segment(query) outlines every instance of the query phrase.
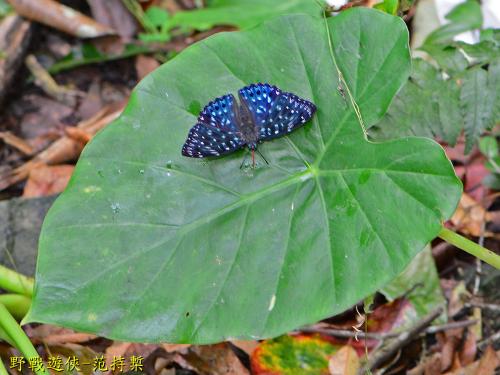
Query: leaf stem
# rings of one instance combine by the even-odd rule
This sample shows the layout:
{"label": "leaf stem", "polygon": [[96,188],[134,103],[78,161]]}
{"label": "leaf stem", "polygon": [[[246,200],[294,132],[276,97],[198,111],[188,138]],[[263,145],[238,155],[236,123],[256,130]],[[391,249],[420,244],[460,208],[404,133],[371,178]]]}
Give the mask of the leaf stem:
{"label": "leaf stem", "polygon": [[7,294],[0,294],[0,304],[3,304],[13,316],[15,319],[21,320],[27,313],[31,305],[31,298],[24,295],[18,294],[11,294],[5,293]]}
{"label": "leaf stem", "polygon": [[444,227],[443,227],[438,235],[440,238],[462,250],[467,252],[494,267],[500,270],[500,256],[491,251],[464,237]]}
{"label": "leaf stem", "polygon": [[[3,304],[0,304],[0,326],[5,332],[12,340],[17,348],[23,355],[26,359],[35,358],[39,357],[39,355],[29,339],[25,333]],[[42,374],[45,375],[50,375],[49,373],[42,364],[41,369],[35,369],[35,373],[38,375]]]}
{"label": "leaf stem", "polygon": [[7,371],[3,362],[0,357],[0,375],[9,375],[9,373]]}
{"label": "leaf stem", "polygon": [[14,271],[4,266],[0,265],[0,287],[8,291],[14,292],[31,297],[33,293],[34,282],[33,279],[21,274]]}

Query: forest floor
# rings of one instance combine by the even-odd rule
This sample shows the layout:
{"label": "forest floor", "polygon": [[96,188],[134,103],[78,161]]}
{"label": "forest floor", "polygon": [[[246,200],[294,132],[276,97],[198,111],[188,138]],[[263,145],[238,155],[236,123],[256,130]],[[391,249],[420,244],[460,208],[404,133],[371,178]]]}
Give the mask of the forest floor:
{"label": "forest floor", "polygon": [[[189,45],[210,35],[234,27],[217,27],[201,32],[190,31],[155,40],[149,44],[135,43],[142,26],[120,0],[98,1],[66,1],[69,5],[98,22],[101,37],[89,39],[78,35],[77,26],[87,25],[88,20],[76,18],[70,21],[55,10],[45,25],[36,22],[37,0],[25,1],[24,20],[10,14],[0,19],[0,47],[9,51],[9,59],[0,60],[0,144],[0,238],[2,264],[34,277],[38,236],[43,218],[57,194],[63,191],[71,176],[81,151],[97,132],[117,118],[125,106],[132,90],[142,78]],[[414,374],[493,374],[500,360],[500,272],[440,240],[431,243],[431,267],[436,267],[443,306],[407,326],[408,338],[393,333],[407,320],[412,293],[420,287],[414,284],[405,294],[392,298],[383,293],[376,294],[370,313],[366,315],[362,302],[342,314],[273,340],[256,341],[235,341],[206,346],[163,344],[159,345],[118,342],[45,324],[28,324],[23,328],[45,361],[59,357],[67,371],[72,358],[79,358],[81,373],[144,372],[150,374],[301,374],[300,367],[320,363],[309,373],[354,374],[369,351],[373,368],[384,369],[385,374],[407,373]],[[461,137],[454,148],[443,145],[464,185],[464,193],[456,213],[447,225],[500,254],[500,205],[497,192],[481,182],[489,174],[483,154],[476,148],[464,157],[464,141]],[[197,7],[197,1],[141,1],[144,10],[153,4],[172,13]],[[17,374],[19,352],[6,343],[0,343],[0,355],[11,372]],[[448,321],[431,326],[432,319],[445,313]],[[109,35],[109,29],[115,30],[119,35]],[[27,372],[30,365],[26,361],[23,368]],[[134,42],[136,48],[125,47]]]}

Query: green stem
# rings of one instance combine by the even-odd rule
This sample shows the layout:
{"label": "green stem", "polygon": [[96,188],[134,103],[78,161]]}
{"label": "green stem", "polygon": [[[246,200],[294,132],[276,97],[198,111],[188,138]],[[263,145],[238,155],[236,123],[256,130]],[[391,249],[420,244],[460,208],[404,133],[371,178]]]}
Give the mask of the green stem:
{"label": "green stem", "polygon": [[0,357],[0,375],[9,375],[3,362]]}
{"label": "green stem", "polygon": [[0,304],[3,304],[13,316],[15,318],[20,321],[27,313],[31,305],[31,298],[23,295],[17,294],[0,294]]}
{"label": "green stem", "polygon": [[[5,332],[11,338],[14,343],[16,347],[23,355],[27,359],[33,358],[40,357],[27,336],[20,326],[12,316],[9,312],[4,305],[0,304],[0,326]],[[38,375],[41,374],[46,375],[50,375],[43,365],[41,370],[37,370],[34,372]]]}
{"label": "green stem", "polygon": [[448,229],[443,227],[438,235],[440,238],[462,250],[463,250],[487,263],[495,268],[500,269],[500,256],[491,251],[464,237]]}
{"label": "green stem", "polygon": [[31,297],[33,293],[34,282],[33,279],[18,273],[4,266],[0,265],[0,287],[6,290],[24,295]]}

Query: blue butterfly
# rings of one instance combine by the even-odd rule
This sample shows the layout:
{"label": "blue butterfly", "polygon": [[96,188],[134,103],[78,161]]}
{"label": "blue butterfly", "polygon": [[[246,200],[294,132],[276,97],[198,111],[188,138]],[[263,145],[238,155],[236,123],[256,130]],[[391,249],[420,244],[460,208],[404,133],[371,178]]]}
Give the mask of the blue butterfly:
{"label": "blue butterfly", "polygon": [[239,103],[237,103],[234,96],[230,94],[219,97],[209,103],[200,113],[196,125],[191,128],[182,149],[182,155],[195,158],[202,158],[212,156],[219,156],[231,153],[245,146],[252,151],[252,159],[255,166],[254,152],[259,143],[286,135],[300,127],[310,119],[316,110],[316,105],[289,92],[284,92],[275,86],[265,83],[257,83],[244,87],[238,91]]}

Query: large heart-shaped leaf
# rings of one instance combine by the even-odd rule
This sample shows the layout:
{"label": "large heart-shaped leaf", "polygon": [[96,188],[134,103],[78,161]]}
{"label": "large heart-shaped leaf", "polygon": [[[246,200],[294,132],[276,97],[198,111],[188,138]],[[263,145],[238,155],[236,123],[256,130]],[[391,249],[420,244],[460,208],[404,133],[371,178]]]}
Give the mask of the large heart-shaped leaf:
{"label": "large heart-shaped leaf", "polygon": [[[352,9],[326,21],[306,15],[284,16],[249,31],[220,34],[194,45],[144,79],[132,95],[124,114],[86,147],[67,189],[52,207],[42,229],[34,300],[27,321],[54,323],[123,340],[209,343],[229,338],[269,337],[342,311],[399,274],[420,249],[440,231],[442,221],[454,211],[462,188],[440,145],[429,139],[407,138],[376,145],[367,141],[347,95],[350,90],[368,126],[381,118],[395,93],[409,75],[408,34],[403,20],[371,9]],[[205,162],[181,157],[180,150],[200,108],[211,99],[256,81],[266,81],[311,100],[319,107],[313,121],[289,136],[262,144],[260,149],[269,162],[253,170],[239,169],[244,152]],[[333,61],[333,55],[349,87],[339,87],[339,77]]]}

